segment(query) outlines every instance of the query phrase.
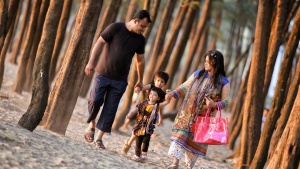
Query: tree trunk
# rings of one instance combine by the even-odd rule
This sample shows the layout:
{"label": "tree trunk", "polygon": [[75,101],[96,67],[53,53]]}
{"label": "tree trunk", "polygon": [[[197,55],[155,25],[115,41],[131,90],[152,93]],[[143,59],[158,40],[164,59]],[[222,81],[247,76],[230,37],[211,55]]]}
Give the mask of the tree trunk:
{"label": "tree trunk", "polygon": [[56,37],[54,49],[51,60],[49,76],[49,85],[54,79],[55,75],[55,71],[57,63],[58,58],[64,41],[66,30],[70,15],[72,4],[73,0],[65,0],[64,3],[62,14],[62,15],[59,22],[57,34],[57,39]]}
{"label": "tree trunk", "polygon": [[11,26],[15,21],[15,20],[20,2],[20,0],[12,0],[8,1],[6,0],[2,0],[0,3],[1,12],[0,10],[1,15],[1,19],[0,24],[1,24],[0,33],[0,51],[1,53],[5,40],[5,39]]}
{"label": "tree trunk", "polygon": [[[230,56],[223,62],[225,62],[224,65],[225,71],[228,72],[229,70],[229,64],[231,63],[231,59],[233,56],[233,42],[235,34],[235,29],[237,25],[235,21],[233,19],[231,22],[230,30],[227,40],[228,40],[226,44],[226,50],[224,54],[226,55],[224,56]],[[228,74],[227,75],[228,77]]]}
{"label": "tree trunk", "polygon": [[28,62],[29,56],[33,42],[34,36],[35,31],[37,26],[37,22],[39,11],[41,4],[41,0],[38,0],[34,1],[32,12],[30,18],[27,35],[25,40],[24,49],[22,52],[22,53],[18,70],[17,77],[16,81],[14,82],[13,89],[14,92],[21,94],[23,89],[24,83],[26,76],[26,67]]}
{"label": "tree trunk", "polygon": [[283,132],[281,139],[280,139],[275,151],[266,168],[269,169],[279,168],[294,169],[299,168],[300,153],[300,122],[299,124],[300,118],[300,92],[299,88],[300,86],[298,86],[298,93],[289,118],[286,126]]}
{"label": "tree trunk", "polygon": [[[120,1],[122,0],[115,0],[113,1],[111,0],[107,6],[104,13],[103,18],[99,24],[97,29],[93,44],[94,44],[99,37],[103,30],[111,23],[115,22],[116,18],[122,2]],[[83,84],[80,90],[80,96],[85,98],[89,90],[92,79],[92,77],[85,76]],[[96,64],[101,56],[102,50],[101,48],[100,55],[96,58],[95,62]]]}
{"label": "tree trunk", "polygon": [[[215,24],[215,29],[219,29],[220,27],[222,14],[222,10],[220,8],[216,17]],[[209,50],[215,50],[216,48],[217,38],[216,34],[215,36],[212,36],[209,48]],[[238,37],[237,39],[239,39]]]}
{"label": "tree trunk", "polygon": [[279,0],[277,3],[275,22],[273,24],[270,37],[269,44],[270,46],[268,52],[268,56],[266,68],[266,73],[265,77],[264,84],[263,98],[265,99],[267,95],[268,91],[271,81],[273,72],[275,65],[276,59],[278,55],[279,48],[282,43],[283,35],[283,28],[284,28],[288,13],[287,7],[288,2],[284,0]]}
{"label": "tree trunk", "polygon": [[[152,71],[152,73],[164,70],[165,70],[166,67],[170,57],[173,50],[178,37],[178,35],[182,27],[184,20],[188,7],[189,6],[185,4],[181,4],[176,17],[175,17],[171,27],[170,34],[167,41],[165,45],[162,45],[158,55],[153,55],[153,53],[151,57],[150,66],[153,62],[155,65],[153,67],[155,71],[153,72],[153,69],[148,68],[150,72]],[[154,61],[152,62],[153,57],[156,57],[156,61]],[[153,74],[150,74],[151,78],[152,77],[151,75]],[[149,75],[147,74],[146,73],[147,76],[146,77]],[[189,1],[186,2],[189,3]],[[159,56],[159,60],[158,58]],[[158,62],[158,66],[157,64]]]}
{"label": "tree trunk", "polygon": [[29,58],[28,62],[26,66],[26,78],[25,83],[23,86],[23,90],[26,91],[30,91],[32,90],[33,72],[34,63],[36,56],[38,46],[40,42],[41,36],[43,29],[44,24],[47,11],[49,6],[50,0],[43,0],[41,6],[40,11],[38,17],[38,23],[35,31],[33,44],[32,44],[29,56]]}
{"label": "tree trunk", "polygon": [[126,22],[130,21],[135,13],[136,13],[137,9],[137,2],[136,1],[138,0],[130,0],[130,5],[129,3],[128,11],[126,17],[126,21],[125,19]]}
{"label": "tree trunk", "polygon": [[26,3],[25,9],[23,15],[23,19],[19,29],[19,33],[20,32],[16,41],[16,45],[14,47],[12,51],[12,54],[10,55],[9,62],[15,64],[17,63],[17,58],[19,55],[24,36],[26,33],[27,28],[26,26],[28,22],[30,16],[31,8],[31,1],[29,0],[27,0]]}
{"label": "tree trunk", "polygon": [[43,118],[42,123],[45,128],[57,133],[65,134],[66,130],[74,109],[85,74],[84,69],[88,61],[96,28],[102,5],[103,1],[95,0],[82,0],[81,2],[79,11],[76,18],[76,23],[74,32],[64,60],[63,66],[61,69],[52,91],[50,92],[49,101],[48,105],[45,112],[45,116]]}
{"label": "tree trunk", "polygon": [[[157,64],[157,60],[163,48],[165,39],[166,37],[169,26],[172,16],[173,12],[176,2],[172,1],[173,0],[168,0],[164,9],[161,20],[163,21],[165,21],[160,24],[156,35],[155,42],[153,47],[152,56],[151,54],[149,65],[148,63],[145,71],[144,82],[145,83],[149,83],[152,81],[153,75],[153,74],[157,72],[156,70],[154,73],[155,68]],[[180,10],[182,8],[181,6]]]}
{"label": "tree trunk", "polygon": [[292,64],[300,38],[300,8],[299,8],[296,15],[290,37],[287,44],[279,73],[274,95],[271,106],[262,131],[261,138],[259,141],[259,144],[252,163],[250,168],[262,168],[265,163],[267,158],[270,141],[277,121],[280,115],[280,111],[283,105],[286,92],[286,85],[290,71],[291,71]]}
{"label": "tree trunk", "polygon": [[14,24],[12,30],[13,28],[13,33],[11,39],[13,40],[11,40],[7,51],[10,53],[12,52],[12,46],[14,45],[14,41],[17,31],[18,26],[19,28],[19,22],[22,10],[23,2],[23,0],[20,0],[19,4],[20,3],[20,5],[18,7],[17,13],[15,18],[14,20]]}
{"label": "tree trunk", "polygon": [[248,168],[251,162],[255,152],[258,142],[260,135],[260,127],[263,108],[263,101],[260,95],[263,91],[263,85],[265,72],[265,68],[267,57],[268,42],[269,38],[271,23],[270,25],[272,13],[271,10],[272,5],[272,1],[259,0],[258,7],[258,13],[256,23],[255,38],[251,65],[248,83],[247,86],[247,93],[245,98],[243,120],[242,132],[241,141],[241,155],[239,160],[235,167],[240,168]]}
{"label": "tree trunk", "polygon": [[[8,2],[8,1],[5,0],[0,2],[0,53],[2,53],[2,49],[6,39],[6,37],[11,26],[15,19],[19,3],[21,3],[17,0],[12,0]],[[2,84],[4,72],[4,66],[5,58],[0,58],[0,89]]]}
{"label": "tree trunk", "polygon": [[[148,10],[148,11],[150,10],[151,20],[152,18],[152,24],[149,25],[149,26],[144,33],[145,39],[146,37],[147,41],[150,34],[156,20],[159,8],[161,1],[162,0],[154,0],[153,5],[151,8],[151,9],[152,10],[148,9],[148,5],[145,5],[148,3],[145,1],[144,9]],[[148,0],[149,2],[151,1],[149,0]],[[174,1],[173,3],[175,3]]]}
{"label": "tree trunk", "polygon": [[195,15],[196,15],[197,8],[199,8],[199,0],[193,0],[190,4],[188,10],[184,25],[183,30],[183,31],[177,45],[176,45],[175,49],[174,54],[172,57],[172,62],[168,64],[168,66],[166,70],[169,74],[169,82],[166,86],[166,88],[170,88],[172,84],[176,71],[178,68],[182,57],[189,38]]}
{"label": "tree trunk", "polygon": [[[210,1],[204,1],[206,2],[203,7],[202,14],[200,18],[199,23],[197,27],[195,35],[193,38],[193,39],[197,38],[198,40],[202,36],[203,36],[202,32],[203,33],[207,20],[208,20]],[[188,73],[192,64],[193,59],[194,61],[194,56],[195,56],[193,52],[195,52],[195,49],[189,48],[189,51],[192,50],[194,51],[190,52],[189,52],[186,58],[184,66],[180,74],[179,80],[177,82],[176,86],[178,86],[184,82],[187,78],[188,77]],[[174,101],[170,103],[169,107],[174,109],[174,108],[182,102],[182,98],[181,98],[177,100],[172,100]],[[196,46],[198,46],[199,41],[195,41],[193,40],[192,43],[197,43]],[[198,56],[196,57],[202,58],[204,58],[200,56]],[[171,108],[170,111],[172,111]],[[201,36],[199,37],[196,36]]]}
{"label": "tree trunk", "polygon": [[[128,85],[125,94],[125,101],[122,106],[121,110],[117,114],[112,127],[114,130],[118,130],[122,125],[123,124],[126,117],[126,116],[130,110],[132,101],[132,97],[134,90],[134,84],[137,80],[138,77],[137,73],[137,69],[136,62],[135,59],[132,63],[132,68],[130,71],[129,79],[128,81]],[[152,27],[148,27],[147,31],[150,33],[152,29]],[[152,23],[153,25],[156,19],[156,18],[152,18]],[[157,13],[157,11],[153,11],[153,12]],[[144,35],[144,37],[146,33],[145,31]],[[145,36],[146,40],[147,42],[147,38]],[[148,3],[146,0],[145,3]],[[155,9],[158,10],[158,8]]]}
{"label": "tree trunk", "polygon": [[39,44],[37,54],[37,58],[34,65],[34,82],[32,94],[31,101],[26,113],[22,116],[18,123],[22,127],[27,129],[32,132],[38,125],[42,119],[45,110],[47,105],[49,92],[49,70],[52,53],[54,46],[57,29],[62,10],[64,1],[54,1],[52,0],[50,4],[49,10],[47,14],[41,40]]}
{"label": "tree trunk", "polygon": [[294,77],[291,85],[288,92],[287,98],[283,107],[280,114],[281,114],[277,122],[275,132],[274,130],[270,144],[269,153],[269,157],[267,158],[271,159],[278,143],[282,135],[284,129],[286,125],[292,109],[293,104],[295,100],[298,88],[297,86],[299,85],[300,81],[300,63],[298,63],[296,74],[292,77]]}

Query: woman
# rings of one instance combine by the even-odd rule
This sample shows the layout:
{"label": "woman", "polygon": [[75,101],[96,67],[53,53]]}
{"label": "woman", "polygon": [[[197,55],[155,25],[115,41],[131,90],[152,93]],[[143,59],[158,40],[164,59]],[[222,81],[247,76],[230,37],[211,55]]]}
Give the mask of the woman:
{"label": "woman", "polygon": [[193,142],[193,138],[194,134],[191,127],[197,116],[205,116],[207,109],[211,107],[211,112],[208,116],[215,116],[217,111],[217,105],[222,109],[226,107],[228,103],[230,88],[229,80],[226,77],[224,69],[224,59],[222,53],[213,49],[205,54],[205,69],[196,71],[189,77],[187,81],[182,84],[173,91],[167,89],[168,97],[173,97],[176,99],[185,95],[185,99],[184,99],[173,124],[172,134],[170,139],[172,142],[168,154],[173,157],[173,164],[168,167],[169,169],[178,168],[180,158],[185,154],[186,164],[186,168],[193,168],[198,156],[206,156],[207,145]]}

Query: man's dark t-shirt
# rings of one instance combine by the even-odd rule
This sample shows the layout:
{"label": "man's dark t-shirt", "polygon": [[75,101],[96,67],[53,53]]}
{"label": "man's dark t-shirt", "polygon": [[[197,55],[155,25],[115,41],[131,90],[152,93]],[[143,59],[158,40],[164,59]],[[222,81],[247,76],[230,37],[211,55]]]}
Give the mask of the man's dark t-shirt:
{"label": "man's dark t-shirt", "polygon": [[134,33],[129,31],[126,27],[124,22],[111,23],[102,33],[101,36],[107,43],[104,47],[104,54],[100,58],[100,60],[97,65],[95,70],[99,73],[110,78],[117,80],[123,80],[127,81],[128,76],[132,59],[135,53],[140,54],[144,54],[145,50],[145,39],[143,35]]}

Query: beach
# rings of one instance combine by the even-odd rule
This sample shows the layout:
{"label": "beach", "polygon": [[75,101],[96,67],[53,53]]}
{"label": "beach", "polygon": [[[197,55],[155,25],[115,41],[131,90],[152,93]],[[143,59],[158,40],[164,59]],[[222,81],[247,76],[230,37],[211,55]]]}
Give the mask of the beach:
{"label": "beach", "polygon": [[[137,162],[130,159],[134,153],[134,144],[126,155],[122,154],[121,150],[124,143],[130,136],[130,131],[114,131],[110,134],[105,134],[103,140],[106,149],[98,149],[91,143],[86,143],[83,136],[88,124],[85,122],[88,116],[87,107],[87,100],[84,98],[78,98],[77,102],[65,135],[56,134],[39,126],[32,132],[21,127],[17,124],[19,120],[26,111],[30,102],[31,94],[25,91],[20,95],[12,92],[12,86],[16,76],[17,66],[6,62],[5,68],[4,78],[0,94],[0,168],[7,169],[28,169],[32,168],[37,169],[47,168],[78,169],[84,168],[93,169],[104,169],[108,168],[113,169],[122,169],[124,168],[137,169],[143,168],[148,169],[160,169],[165,168],[172,163],[172,157],[167,155],[168,149],[171,143],[169,139],[172,127],[172,121],[165,119],[162,126],[156,127],[155,132],[160,135],[151,139],[148,154],[148,159],[143,162]],[[207,157],[199,157],[194,168],[197,169],[229,169],[234,167],[234,161],[223,162],[223,159],[231,155],[232,151],[228,150],[225,145],[214,145],[208,147]],[[180,162],[179,169],[185,169],[184,157]]]}

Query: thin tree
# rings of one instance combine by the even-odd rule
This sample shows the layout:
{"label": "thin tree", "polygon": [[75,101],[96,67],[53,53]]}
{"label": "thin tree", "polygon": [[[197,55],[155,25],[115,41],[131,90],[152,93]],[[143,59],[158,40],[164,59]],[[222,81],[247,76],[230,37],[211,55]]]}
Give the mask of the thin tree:
{"label": "thin tree", "polygon": [[167,33],[172,16],[175,6],[176,3],[173,1],[168,0],[163,12],[162,19],[160,20],[164,21],[159,26],[156,36],[153,48],[153,51],[150,58],[150,61],[146,68],[145,73],[144,82],[147,83],[151,82],[153,75],[155,72],[152,71],[155,70],[155,66],[157,66],[157,60],[159,55],[163,48],[163,46]]}
{"label": "thin tree", "polygon": [[268,42],[270,33],[271,21],[272,12],[270,6],[272,7],[272,1],[259,0],[258,7],[258,13],[256,22],[255,39],[254,44],[251,64],[249,78],[247,86],[247,91],[245,99],[243,115],[243,120],[241,142],[241,151],[240,158],[238,162],[235,167],[240,168],[247,168],[250,164],[253,158],[258,142],[260,135],[260,127],[262,114],[263,106],[264,99],[263,101],[260,95],[263,91],[263,83],[264,79],[267,56]]}
{"label": "thin tree", "polygon": [[42,35],[41,41],[39,44],[37,54],[37,58],[34,65],[34,81],[31,102],[27,110],[23,115],[19,121],[18,124],[24,128],[28,129],[29,131],[33,131],[38,125],[42,119],[45,110],[47,105],[49,92],[49,82],[48,84],[49,76],[49,70],[52,53],[54,46],[57,29],[62,10],[64,1],[56,1],[52,0],[50,4],[49,9],[47,13],[46,19]]}
{"label": "thin tree", "polygon": [[29,23],[28,22],[30,15],[31,8],[32,2],[29,0],[26,1],[25,9],[23,15],[23,19],[20,26],[19,30],[19,34],[16,40],[16,44],[13,48],[12,52],[9,59],[9,62],[15,64],[17,63],[17,58],[19,55],[21,47],[24,37],[24,36],[26,33],[27,27],[25,26]]}
{"label": "thin tree", "polygon": [[277,121],[280,115],[280,112],[284,102],[286,91],[287,80],[291,70],[292,64],[300,38],[300,7],[297,12],[296,16],[294,20],[294,24],[287,44],[279,72],[274,95],[271,106],[262,131],[261,138],[259,141],[259,144],[252,163],[251,164],[250,168],[262,168],[265,163],[267,158],[270,141]]}
{"label": "thin tree", "polygon": [[298,86],[298,93],[295,100],[291,113],[288,120],[287,125],[284,130],[281,138],[277,146],[274,154],[270,160],[266,168],[267,169],[282,168],[295,169],[300,167],[299,163],[300,157],[300,152],[299,154],[300,148],[300,122],[299,124],[300,118],[300,92],[299,88],[300,86]]}
{"label": "thin tree", "polygon": [[273,24],[269,41],[269,45],[270,45],[268,52],[268,56],[266,68],[266,73],[265,77],[264,84],[263,98],[266,98],[271,81],[272,76],[275,65],[275,62],[278,54],[279,48],[282,43],[284,33],[283,31],[288,14],[288,9],[287,11],[288,5],[288,1],[282,0],[278,0],[277,3],[276,12],[276,16]]}
{"label": "thin tree", "polygon": [[200,4],[199,0],[192,0],[192,1],[189,5],[187,14],[183,28],[183,31],[177,45],[176,46],[174,53],[172,56],[172,60],[168,65],[166,69],[166,72],[169,73],[169,82],[166,86],[166,88],[170,88],[174,78],[174,76],[176,72],[177,71],[186,46],[189,38],[190,36],[191,29],[196,15],[197,8],[199,8]]}
{"label": "thin tree", "polygon": [[58,27],[57,36],[55,43],[54,49],[51,60],[49,76],[49,82],[51,83],[54,79],[55,75],[55,71],[57,63],[58,58],[64,41],[66,31],[68,22],[69,20],[71,9],[73,0],[65,0],[62,13]]}
{"label": "thin tree", "polygon": [[63,63],[63,67],[62,67],[52,90],[49,96],[49,102],[46,109],[42,122],[43,127],[57,133],[65,134],[68,125],[74,109],[85,74],[84,69],[88,61],[92,44],[96,29],[98,20],[100,13],[103,1],[95,0],[82,0],[81,2],[79,11],[76,18],[76,23],[74,32]]}
{"label": "thin tree", "polygon": [[274,132],[270,143],[269,154],[268,159],[271,159],[278,144],[279,140],[282,136],[283,131],[287,123],[293,105],[296,98],[296,96],[298,88],[297,86],[300,84],[300,63],[298,63],[297,69],[288,92],[287,98],[282,108],[280,117],[279,118],[277,123],[276,128]]}
{"label": "thin tree", "polygon": [[34,63],[36,56],[38,45],[39,45],[42,33],[46,15],[47,11],[49,6],[50,0],[43,0],[41,6],[40,11],[38,17],[37,26],[35,31],[34,38],[31,48],[28,61],[26,67],[26,74],[25,83],[23,86],[23,91],[31,91],[32,89],[33,75],[32,71],[33,72]]}
{"label": "thin tree", "polygon": [[32,12],[30,18],[27,35],[26,36],[24,47],[24,49],[21,55],[20,62],[18,69],[17,78],[15,82],[14,81],[13,90],[15,92],[21,94],[23,89],[24,83],[26,76],[26,68],[29,58],[30,51],[33,43],[34,35],[37,24],[36,20],[37,21],[40,8],[41,4],[41,0],[36,0],[33,5]]}

